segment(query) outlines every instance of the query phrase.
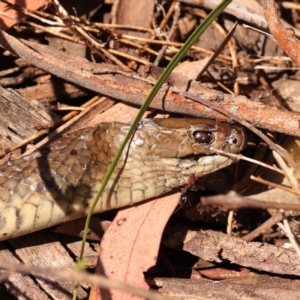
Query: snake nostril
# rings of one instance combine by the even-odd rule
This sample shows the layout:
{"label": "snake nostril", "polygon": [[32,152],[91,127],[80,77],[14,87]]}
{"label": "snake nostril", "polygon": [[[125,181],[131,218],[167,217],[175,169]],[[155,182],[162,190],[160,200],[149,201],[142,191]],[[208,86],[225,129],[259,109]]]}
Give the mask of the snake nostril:
{"label": "snake nostril", "polygon": [[232,139],[232,143],[236,145],[238,141],[237,138],[233,137]]}

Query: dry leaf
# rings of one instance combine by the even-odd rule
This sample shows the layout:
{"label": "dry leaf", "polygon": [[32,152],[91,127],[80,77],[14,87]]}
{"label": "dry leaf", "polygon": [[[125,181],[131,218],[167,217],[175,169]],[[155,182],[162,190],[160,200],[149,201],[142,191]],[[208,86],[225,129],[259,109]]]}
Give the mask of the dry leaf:
{"label": "dry leaf", "polygon": [[[100,254],[96,270],[96,274],[104,274],[109,277],[129,284],[148,289],[149,287],[145,282],[143,273],[156,263],[158,253],[162,234],[164,230],[165,226],[177,205],[181,193],[177,193],[146,202],[140,205],[121,210],[117,215],[114,220],[105,233],[100,245]],[[110,299],[129,299],[134,299],[132,296],[118,291],[114,291],[102,290],[97,287],[93,287],[90,296],[89,300]]]}

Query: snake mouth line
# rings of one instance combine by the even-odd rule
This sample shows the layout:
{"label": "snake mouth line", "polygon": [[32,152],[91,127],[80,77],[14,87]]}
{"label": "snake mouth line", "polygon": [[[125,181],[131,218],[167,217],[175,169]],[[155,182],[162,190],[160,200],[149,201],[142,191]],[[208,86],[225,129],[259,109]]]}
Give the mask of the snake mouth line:
{"label": "snake mouth line", "polygon": [[208,156],[212,156],[215,154],[192,154],[188,155],[182,158],[182,159],[191,160],[197,160],[202,157]]}
{"label": "snake mouth line", "polygon": [[216,157],[216,156],[220,157],[224,157],[230,159],[231,157],[230,158],[230,153],[228,153],[228,156],[224,154],[224,155],[217,153],[211,153],[209,154],[194,154],[188,155],[184,157],[180,158],[183,160],[188,160],[197,161],[201,158],[208,157]]}

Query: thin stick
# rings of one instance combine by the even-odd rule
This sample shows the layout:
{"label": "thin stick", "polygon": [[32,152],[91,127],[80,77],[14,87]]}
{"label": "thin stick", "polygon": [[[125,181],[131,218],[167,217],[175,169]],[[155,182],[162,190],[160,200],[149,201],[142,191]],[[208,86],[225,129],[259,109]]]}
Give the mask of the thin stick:
{"label": "thin stick", "polygon": [[223,155],[235,158],[238,160],[243,160],[251,162],[269,169],[274,171],[280,174],[284,175],[285,173],[281,170],[280,169],[269,165],[257,160],[246,157],[240,154],[236,154],[224,152],[224,151],[213,148],[210,149],[212,149],[217,153],[219,153]]}
{"label": "thin stick", "polygon": [[87,283],[104,288],[109,289],[114,288],[112,289],[121,290],[130,294],[136,295],[145,298],[155,300],[166,300],[171,298],[162,295],[157,292],[147,290],[136,287],[108,278],[105,276],[96,275],[92,275],[86,272],[81,271],[77,271],[70,269],[60,269],[47,267],[47,268],[31,265],[27,265],[16,263],[2,259],[0,261],[0,268],[3,269],[8,270],[11,272],[18,272],[22,274],[36,274],[40,276],[49,276],[63,280],[70,281],[79,281],[83,283]]}
{"label": "thin stick", "polygon": [[288,237],[291,244],[299,257],[300,257],[300,250],[299,243],[296,238],[295,235],[292,231],[290,227],[289,223],[285,214],[284,210],[281,210],[283,221],[283,225],[280,223],[278,223],[278,226],[284,230],[286,236]]}
{"label": "thin stick", "polygon": [[250,178],[252,180],[268,186],[271,187],[277,188],[294,194],[300,196],[300,192],[290,188],[286,187],[282,185],[271,182],[266,180],[259,177],[258,177],[251,175]]}
{"label": "thin stick", "polygon": [[202,197],[201,200],[202,204],[209,205],[216,205],[226,209],[243,209],[247,208],[264,209],[278,209],[295,210],[300,211],[300,203],[281,203],[270,201],[266,201],[247,198],[242,197],[235,192],[231,191],[225,195],[218,195],[207,197]]}

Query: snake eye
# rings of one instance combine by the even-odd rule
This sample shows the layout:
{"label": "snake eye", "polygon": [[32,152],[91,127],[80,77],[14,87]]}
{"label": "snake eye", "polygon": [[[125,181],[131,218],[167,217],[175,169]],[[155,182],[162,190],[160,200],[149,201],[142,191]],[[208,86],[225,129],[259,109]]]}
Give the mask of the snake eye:
{"label": "snake eye", "polygon": [[214,135],[210,132],[202,131],[195,131],[193,134],[194,137],[197,143],[204,144],[204,143],[207,144],[211,143],[214,139]]}

